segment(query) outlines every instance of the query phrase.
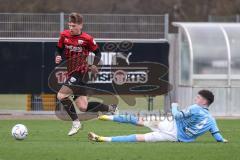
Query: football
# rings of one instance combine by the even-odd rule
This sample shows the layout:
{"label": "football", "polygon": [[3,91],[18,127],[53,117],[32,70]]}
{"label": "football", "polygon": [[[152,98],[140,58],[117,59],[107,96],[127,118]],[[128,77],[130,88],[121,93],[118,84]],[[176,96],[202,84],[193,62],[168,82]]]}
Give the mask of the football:
{"label": "football", "polygon": [[19,124],[15,125],[12,129],[12,136],[17,140],[22,140],[26,138],[28,134],[28,130],[26,126],[22,124]]}

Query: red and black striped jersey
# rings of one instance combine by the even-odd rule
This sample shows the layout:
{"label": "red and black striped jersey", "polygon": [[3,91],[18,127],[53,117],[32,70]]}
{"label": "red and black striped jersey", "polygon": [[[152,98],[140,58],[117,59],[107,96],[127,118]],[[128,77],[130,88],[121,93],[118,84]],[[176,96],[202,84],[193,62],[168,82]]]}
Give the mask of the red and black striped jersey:
{"label": "red and black striped jersey", "polygon": [[57,47],[64,50],[64,54],[67,62],[67,67],[68,75],[70,75],[74,72],[76,71],[80,73],[85,73],[88,71],[88,67],[87,58],[89,54],[89,52],[91,52],[95,51],[98,47],[93,37],[84,32],[83,32],[79,35],[71,35],[69,30],[64,30],[64,31],[60,33],[60,36]]}

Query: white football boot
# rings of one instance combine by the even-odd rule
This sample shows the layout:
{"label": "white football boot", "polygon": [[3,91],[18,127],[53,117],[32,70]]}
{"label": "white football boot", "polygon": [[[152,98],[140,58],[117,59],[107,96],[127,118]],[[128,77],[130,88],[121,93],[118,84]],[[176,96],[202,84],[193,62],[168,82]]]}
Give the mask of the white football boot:
{"label": "white football boot", "polygon": [[73,121],[73,124],[71,130],[69,131],[68,136],[71,136],[77,133],[78,133],[79,129],[81,129],[81,125],[80,121]]}

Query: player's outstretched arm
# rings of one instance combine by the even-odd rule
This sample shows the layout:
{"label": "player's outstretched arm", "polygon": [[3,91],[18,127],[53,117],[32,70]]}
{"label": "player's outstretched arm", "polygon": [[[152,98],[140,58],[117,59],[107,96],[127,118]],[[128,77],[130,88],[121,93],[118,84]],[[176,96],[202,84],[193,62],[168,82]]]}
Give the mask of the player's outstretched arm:
{"label": "player's outstretched arm", "polygon": [[214,133],[212,133],[212,135],[217,142],[221,142],[226,143],[229,141],[225,139],[224,139],[220,133],[218,132]]}
{"label": "player's outstretched arm", "polygon": [[214,118],[213,121],[213,122],[209,131],[210,131],[214,139],[218,142],[222,142],[226,143],[229,141],[225,139],[224,139],[222,135],[220,133],[219,129],[215,120]]}
{"label": "player's outstretched arm", "polygon": [[189,111],[185,112],[183,111],[179,111],[178,109],[178,105],[179,107],[178,103],[172,103],[171,106],[172,110],[172,114],[175,119],[180,119],[185,117],[189,117],[191,114],[191,112]]}

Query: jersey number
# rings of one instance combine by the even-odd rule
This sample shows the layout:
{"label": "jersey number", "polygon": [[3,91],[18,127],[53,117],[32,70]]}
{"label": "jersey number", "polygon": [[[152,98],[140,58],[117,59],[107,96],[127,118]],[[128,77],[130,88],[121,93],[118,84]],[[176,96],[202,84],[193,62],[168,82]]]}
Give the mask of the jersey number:
{"label": "jersey number", "polygon": [[209,118],[205,118],[205,119],[201,121],[201,122],[196,125],[197,130],[198,129],[202,129],[205,124],[207,123],[208,119]]}

